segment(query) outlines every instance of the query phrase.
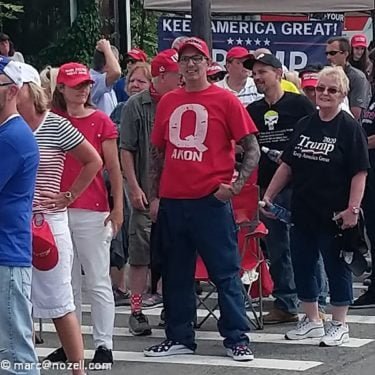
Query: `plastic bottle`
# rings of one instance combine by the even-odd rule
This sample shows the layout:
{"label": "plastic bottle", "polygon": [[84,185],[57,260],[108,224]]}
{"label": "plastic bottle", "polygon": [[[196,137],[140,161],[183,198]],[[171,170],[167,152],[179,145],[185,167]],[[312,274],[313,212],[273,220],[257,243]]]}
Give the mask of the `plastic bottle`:
{"label": "plastic bottle", "polygon": [[269,149],[268,147],[262,146],[261,149],[261,151],[265,153],[268,157],[271,160],[277,163],[279,163],[279,159],[282,152],[278,150],[274,149]]}
{"label": "plastic bottle", "polygon": [[267,206],[265,201],[259,201],[259,206],[274,214],[277,219],[287,224],[291,224],[291,212],[285,208],[281,206],[274,203],[271,203],[273,204]]}

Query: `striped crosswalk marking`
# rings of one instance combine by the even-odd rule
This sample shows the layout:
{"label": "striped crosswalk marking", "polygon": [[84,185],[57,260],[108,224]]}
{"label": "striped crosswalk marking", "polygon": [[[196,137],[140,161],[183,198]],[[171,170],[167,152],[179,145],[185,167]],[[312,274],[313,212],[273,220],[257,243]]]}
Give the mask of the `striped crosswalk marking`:
{"label": "striped crosswalk marking", "polygon": [[[168,357],[156,357],[149,358],[144,356],[143,353],[126,351],[113,351],[113,356],[115,361],[135,362],[144,363],[160,363],[171,364],[192,365],[233,367],[270,369],[290,371],[305,371],[323,364],[322,362],[311,361],[289,360],[278,359],[256,358],[255,360],[248,362],[237,362],[232,359],[220,356],[188,355],[183,355]],[[53,348],[38,348],[36,349],[38,357],[44,357],[55,349]],[[91,350],[85,350],[85,359],[91,359],[95,352]]]}
{"label": "striped crosswalk marking", "polygon": [[[248,334],[252,342],[264,343],[283,344],[289,345],[293,344],[304,345],[318,345],[320,339],[309,339],[296,341],[290,340],[285,340],[284,334],[262,333],[255,332]],[[208,331],[196,331],[196,340],[220,341],[222,338],[218,332]],[[374,341],[373,339],[350,338],[349,342],[342,345],[342,347],[357,348],[361,347]],[[114,327],[114,336],[125,337],[133,337],[129,332],[128,328],[122,327]],[[153,329],[150,338],[165,338],[165,334],[164,330],[158,329]],[[56,332],[54,324],[46,323],[42,325],[44,332],[52,333]],[[92,334],[93,330],[92,326],[84,325],[81,328],[83,334]]]}

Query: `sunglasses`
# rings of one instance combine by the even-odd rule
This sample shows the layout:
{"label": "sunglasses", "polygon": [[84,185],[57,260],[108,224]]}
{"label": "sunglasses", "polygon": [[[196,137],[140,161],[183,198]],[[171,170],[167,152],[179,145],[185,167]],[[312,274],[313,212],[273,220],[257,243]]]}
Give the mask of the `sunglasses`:
{"label": "sunglasses", "polygon": [[331,55],[329,56],[334,56],[339,53],[342,53],[340,54],[344,53],[344,51],[338,50],[334,50],[332,51],[327,51],[325,52],[326,56]]}
{"label": "sunglasses", "polygon": [[179,60],[180,63],[183,64],[188,64],[189,61],[192,61],[194,65],[196,65],[200,64],[205,60],[207,60],[208,59],[201,55],[195,55],[193,56],[181,56]]}
{"label": "sunglasses", "polygon": [[316,89],[315,87],[316,92],[323,93],[326,91],[328,92],[328,94],[334,95],[341,91],[337,89],[332,87],[317,86]]}
{"label": "sunglasses", "polygon": [[0,83],[0,87],[2,87],[12,85],[15,83],[13,82],[6,82],[4,83]]}

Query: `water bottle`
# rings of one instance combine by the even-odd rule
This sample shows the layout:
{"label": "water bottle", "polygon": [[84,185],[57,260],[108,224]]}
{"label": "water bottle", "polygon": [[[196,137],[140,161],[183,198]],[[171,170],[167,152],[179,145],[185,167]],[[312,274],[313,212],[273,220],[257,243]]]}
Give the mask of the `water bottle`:
{"label": "water bottle", "polygon": [[277,163],[279,163],[279,158],[282,152],[278,150],[274,149],[269,149],[268,147],[262,146],[261,148],[262,152],[263,152],[267,155],[269,159]]}
{"label": "water bottle", "polygon": [[291,224],[291,212],[285,208],[277,204],[273,203],[267,206],[265,201],[259,201],[259,206],[264,208],[270,212],[274,214],[277,219],[287,224]]}

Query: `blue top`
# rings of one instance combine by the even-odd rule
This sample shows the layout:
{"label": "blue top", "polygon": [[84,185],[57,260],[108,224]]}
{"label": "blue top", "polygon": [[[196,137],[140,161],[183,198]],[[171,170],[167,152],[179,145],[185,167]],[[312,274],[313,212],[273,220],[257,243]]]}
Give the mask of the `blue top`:
{"label": "blue top", "polygon": [[97,108],[105,113],[109,116],[112,112],[116,106],[118,102],[117,101],[116,95],[113,89],[113,85],[107,87],[106,78],[107,73],[101,73],[94,70],[90,68],[90,73],[91,77],[94,82],[91,92],[91,98],[93,103]]}
{"label": "blue top", "polygon": [[125,92],[126,82],[126,77],[122,77],[117,81],[116,82],[113,88],[115,92],[117,99],[118,103],[125,102],[127,101],[129,97],[127,93]]}
{"label": "blue top", "polygon": [[32,205],[36,176],[39,160],[39,153],[38,146],[31,130],[24,120],[19,116],[15,116],[10,118],[0,125],[0,265],[4,266],[27,267],[31,267],[32,253],[32,237],[31,233]]}

